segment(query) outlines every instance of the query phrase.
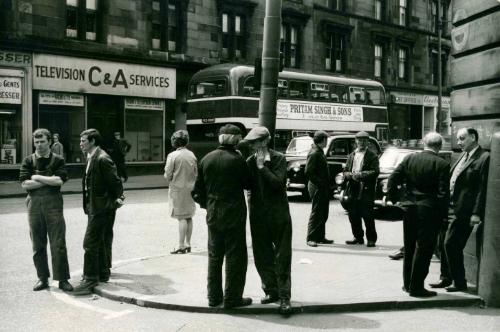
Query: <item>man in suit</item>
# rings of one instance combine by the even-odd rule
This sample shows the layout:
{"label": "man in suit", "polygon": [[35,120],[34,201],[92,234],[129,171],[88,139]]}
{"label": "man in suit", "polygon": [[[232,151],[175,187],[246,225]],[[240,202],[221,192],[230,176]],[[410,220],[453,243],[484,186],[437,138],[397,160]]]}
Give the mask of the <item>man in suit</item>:
{"label": "man in suit", "polygon": [[110,157],[100,146],[102,140],[99,132],[95,129],[87,129],[80,134],[80,146],[87,159],[86,169],[82,180],[84,212],[88,215],[88,222],[83,244],[85,253],[84,258],[83,281],[74,290],[75,295],[89,294],[99,281],[105,282],[109,280],[111,263],[111,254],[113,231],[116,209],[122,206],[124,201],[122,182],[118,176],[115,165]]}
{"label": "man in suit", "polygon": [[[243,190],[249,188],[249,173],[245,160],[235,148],[242,137],[240,129],[234,125],[228,124],[220,128],[219,135],[220,146],[215,150],[207,154],[201,161],[193,195],[195,201],[207,210],[206,219],[208,230],[208,272],[207,281],[208,301],[209,307],[217,307],[224,302],[224,308],[230,309],[249,305],[253,302],[251,298],[242,297],[245,284],[248,259],[246,241],[246,223],[247,209]],[[222,271],[224,260],[226,265],[225,282],[225,290],[223,291],[223,282]]]}
{"label": "man in suit", "polygon": [[430,291],[424,288],[424,281],[428,273],[431,260],[442,220],[446,215],[446,209],[449,199],[449,174],[450,166],[448,162],[437,155],[442,146],[442,136],[432,131],[424,137],[424,151],[408,154],[388,179],[388,202],[392,203],[398,191],[397,186],[405,185],[405,192],[400,205],[405,211],[403,222],[404,240],[404,246],[403,279],[404,283],[403,290],[409,292],[410,296],[419,297],[428,297],[435,296],[436,292]]}
{"label": "man in suit", "polygon": [[305,170],[305,173],[308,179],[308,190],[312,203],[311,212],[308,225],[307,238],[307,246],[316,247],[319,243],[324,244],[330,244],[334,241],[325,238],[325,225],[328,218],[329,210],[329,182],[329,171],[326,157],[323,150],[327,144],[328,133],[321,131],[316,131],[313,138],[314,144],[308,154]]}
{"label": "man in suit", "polygon": [[364,244],[364,233],[362,225],[362,219],[364,220],[368,247],[375,247],[377,236],[373,212],[376,181],[379,173],[379,165],[378,156],[368,148],[369,140],[369,134],[363,131],[356,133],[355,137],[357,148],[348,157],[343,173],[345,181],[345,187],[348,194],[348,215],[354,239],[345,241],[347,245]]}
{"label": "man in suit", "polygon": [[457,144],[462,148],[463,152],[451,170],[450,191],[451,198],[448,213],[448,227],[445,234],[443,245],[444,251],[441,252],[441,281],[429,285],[434,288],[441,288],[446,287],[447,292],[467,291],[467,283],[465,275],[463,251],[474,226],[484,220],[487,182],[489,163],[489,153],[481,148],[478,142],[478,132],[473,128],[462,128],[457,133]]}

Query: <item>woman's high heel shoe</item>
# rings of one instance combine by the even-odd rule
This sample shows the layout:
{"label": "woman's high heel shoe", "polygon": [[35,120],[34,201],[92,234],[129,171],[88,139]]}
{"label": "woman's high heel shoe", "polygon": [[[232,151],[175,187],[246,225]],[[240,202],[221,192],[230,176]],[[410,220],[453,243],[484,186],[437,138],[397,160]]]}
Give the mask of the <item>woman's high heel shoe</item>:
{"label": "woman's high heel shoe", "polygon": [[188,248],[186,247],[184,248],[179,248],[174,250],[169,253],[171,254],[184,254],[188,252]]}
{"label": "woman's high heel shoe", "polygon": [[185,248],[187,253],[191,253],[191,247],[189,246]]}

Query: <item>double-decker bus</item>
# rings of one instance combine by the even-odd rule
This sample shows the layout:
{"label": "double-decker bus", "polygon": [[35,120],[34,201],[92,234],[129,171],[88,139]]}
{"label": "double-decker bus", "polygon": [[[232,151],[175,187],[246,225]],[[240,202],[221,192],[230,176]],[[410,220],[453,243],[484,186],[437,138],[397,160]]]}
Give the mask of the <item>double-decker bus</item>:
{"label": "double-decker bus", "polygon": [[[283,152],[293,137],[312,133],[317,130],[323,130],[331,133],[336,132],[353,133],[364,130],[381,141],[388,141],[388,119],[384,88],[381,83],[371,80],[357,79],[340,76],[322,75],[289,71],[279,72],[275,140],[275,149]],[[254,67],[232,64],[221,64],[206,68],[196,73],[190,80],[187,103],[187,128],[190,134],[190,147],[198,156],[202,156],[212,150],[217,144],[218,129],[226,123],[237,125],[245,133],[258,124],[259,90],[254,87]]]}

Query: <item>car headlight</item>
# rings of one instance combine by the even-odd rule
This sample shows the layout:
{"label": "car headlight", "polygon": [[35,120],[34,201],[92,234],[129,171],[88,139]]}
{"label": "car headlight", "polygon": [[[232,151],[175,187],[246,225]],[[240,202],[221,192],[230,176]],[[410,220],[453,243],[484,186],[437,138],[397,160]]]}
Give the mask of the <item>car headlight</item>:
{"label": "car headlight", "polygon": [[291,167],[295,172],[299,172],[300,170],[300,163],[298,162],[294,162],[296,163],[293,163]]}
{"label": "car headlight", "polygon": [[344,178],[343,173],[338,173],[335,177],[335,182],[338,186],[339,185],[343,184],[344,180]]}
{"label": "car headlight", "polygon": [[385,179],[381,180],[381,184],[380,182],[382,192],[385,194],[388,192],[388,179]]}

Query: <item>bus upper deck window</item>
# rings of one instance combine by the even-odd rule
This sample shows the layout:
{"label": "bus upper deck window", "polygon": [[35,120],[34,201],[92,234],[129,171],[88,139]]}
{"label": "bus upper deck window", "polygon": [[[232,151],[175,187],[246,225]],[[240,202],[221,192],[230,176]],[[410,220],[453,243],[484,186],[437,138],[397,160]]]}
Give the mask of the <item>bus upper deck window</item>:
{"label": "bus upper deck window", "polygon": [[330,95],[332,102],[348,103],[349,101],[348,94],[348,90],[347,86],[342,85],[338,84],[331,84],[330,87]]}
{"label": "bus upper deck window", "polygon": [[353,103],[358,103],[363,104],[367,101],[366,100],[365,88],[361,87],[351,87],[353,86],[349,87],[349,93],[350,101]]}
{"label": "bus upper deck window", "polygon": [[330,99],[328,87],[328,84],[322,83],[312,83],[310,84],[311,90],[311,99],[316,100],[328,100]]}
{"label": "bus upper deck window", "polygon": [[289,84],[289,94],[290,98],[304,99],[307,98],[308,85],[307,82],[294,81],[290,81]]}
{"label": "bus upper deck window", "polygon": [[372,87],[374,88],[367,88],[366,91],[367,100],[367,104],[376,105],[385,105],[385,97],[382,89],[381,89],[377,87]]}
{"label": "bus upper deck window", "polygon": [[278,82],[278,97],[288,97],[288,81],[279,79]]}

